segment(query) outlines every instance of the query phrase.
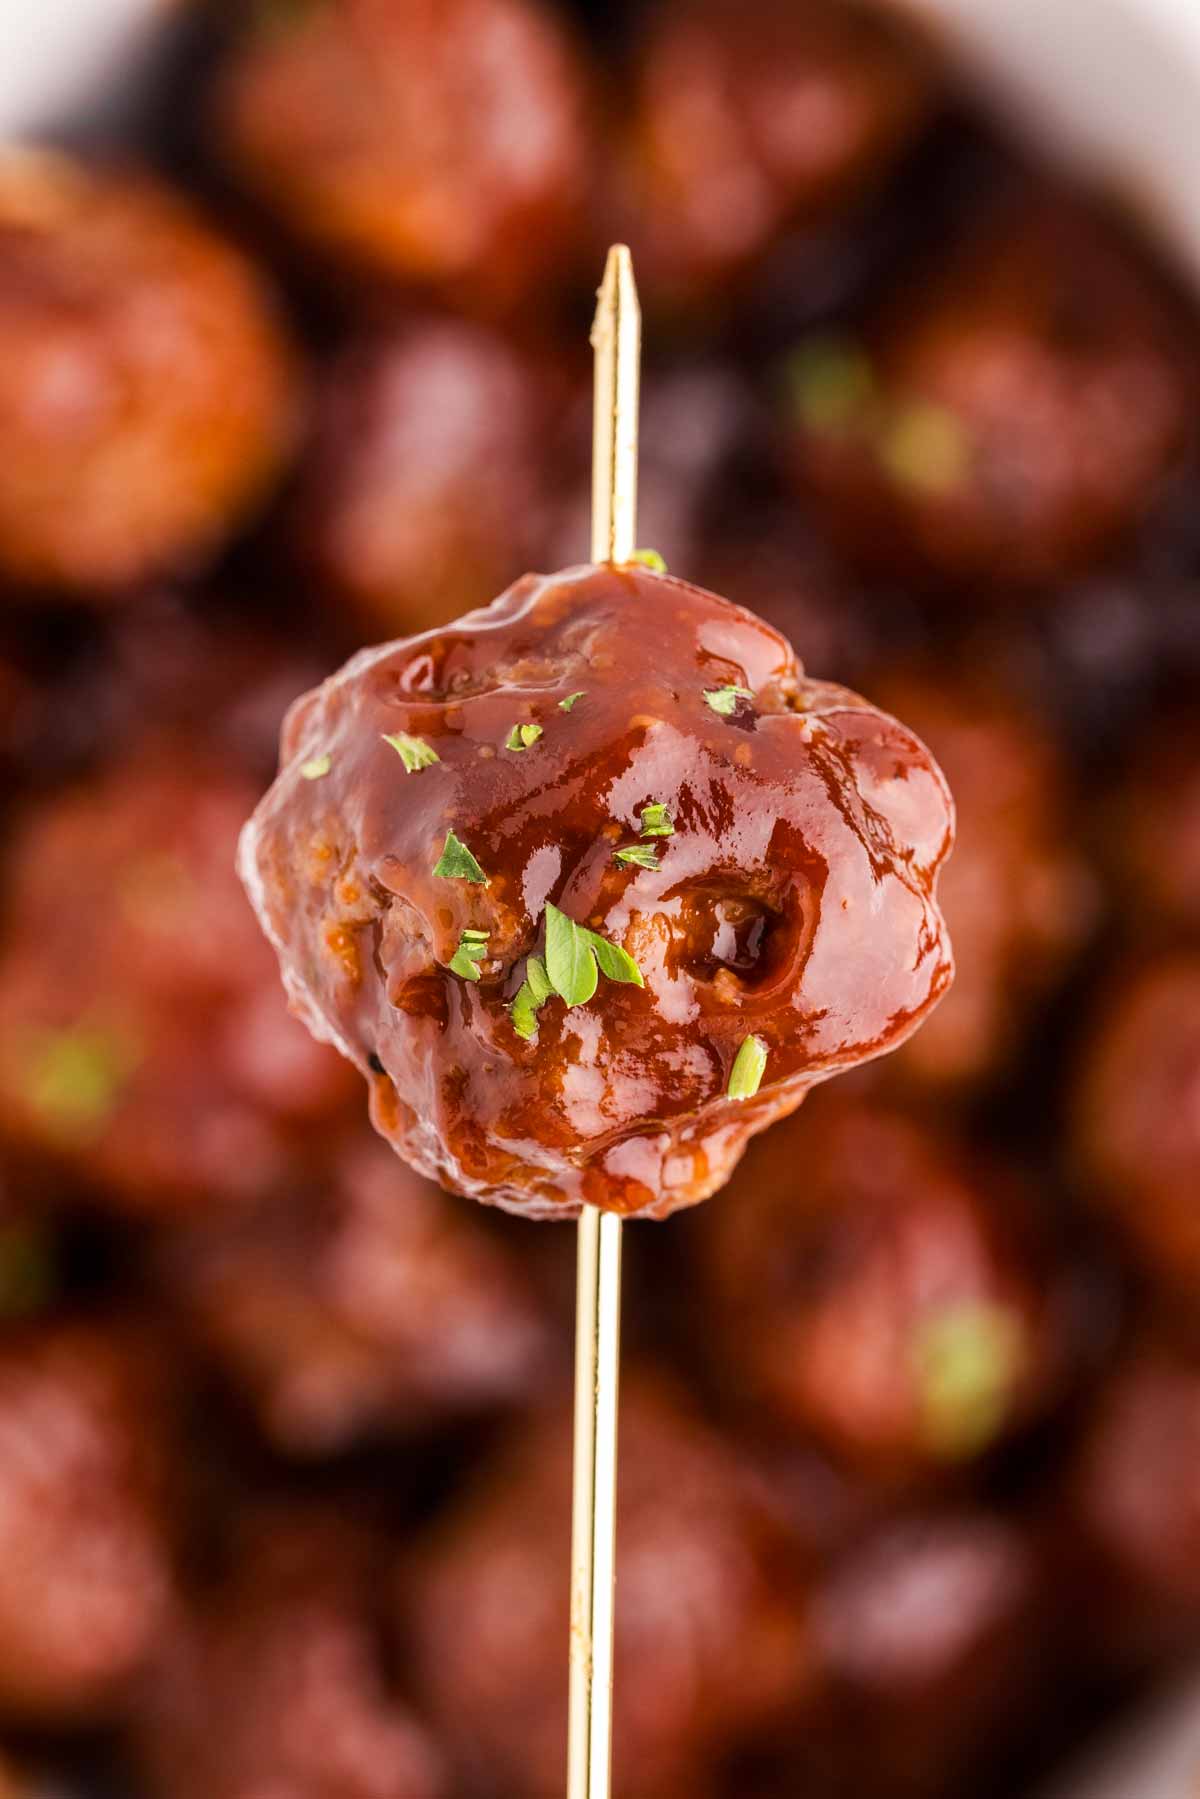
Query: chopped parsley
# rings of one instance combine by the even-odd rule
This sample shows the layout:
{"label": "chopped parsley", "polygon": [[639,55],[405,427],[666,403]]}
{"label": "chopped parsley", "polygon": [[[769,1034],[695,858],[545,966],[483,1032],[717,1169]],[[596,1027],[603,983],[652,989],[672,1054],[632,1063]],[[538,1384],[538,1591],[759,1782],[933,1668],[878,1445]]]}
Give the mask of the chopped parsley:
{"label": "chopped parsley", "polygon": [[383,740],[396,751],[409,774],[419,771],[440,761],[438,754],[429,743],[422,738],[401,732],[394,734],[383,734]]}
{"label": "chopped parsley", "polygon": [[796,413],[805,428],[817,434],[842,438],[855,432],[869,420],[877,397],[875,376],[867,353],[851,339],[827,335],[812,338],[793,355],[787,371]]}
{"label": "chopped parsley", "polygon": [[433,870],[434,875],[449,879],[462,879],[478,884],[488,884],[488,878],[470,850],[451,830],[447,834],[441,854]]}
{"label": "chopped parsley", "polygon": [[478,982],[481,977],[478,965],[487,953],[488,932],[469,928],[463,930],[458,947],[449,964],[451,971],[472,982]]}
{"label": "chopped parsley", "polygon": [[322,778],[330,772],[331,766],[331,756],[327,753],[323,753],[305,761],[300,765],[299,772],[302,778],[309,781],[314,781]]}
{"label": "chopped parsley", "polygon": [[644,986],[641,970],[625,950],[575,922],[550,903],[545,908],[546,927],[546,970],[552,987],[569,1006],[587,1003],[596,990],[599,970],[608,980]]}
{"label": "chopped parsley", "polygon": [[663,803],[651,802],[641,809],[641,833],[642,838],[665,837],[673,835],[675,829],[673,821],[667,808]]}
{"label": "chopped parsley", "polygon": [[631,560],[658,574],[665,574],[667,570],[667,565],[660,552],[651,548],[635,549]]}
{"label": "chopped parsley", "polygon": [[621,865],[633,865],[656,870],[659,866],[657,847],[652,844],[639,844],[619,849],[614,852],[614,860]]}
{"label": "chopped parsley", "polygon": [[531,1039],[536,1031],[536,1016],[541,1007],[554,991],[549,979],[544,959],[540,956],[532,955],[527,959],[525,978],[510,1007],[510,1014],[514,1030],[524,1039]]}
{"label": "chopped parsley", "polygon": [[530,748],[543,735],[543,727],[537,724],[530,723],[526,724],[514,724],[503,746],[508,750],[518,752]]}
{"label": "chopped parsley", "polygon": [[767,1047],[761,1038],[749,1034],[741,1043],[730,1072],[727,1089],[727,1097],[734,1100],[744,1100],[754,1096],[759,1089],[767,1061]]}
{"label": "chopped parsley", "polygon": [[965,1300],[934,1311],[919,1327],[913,1346],[923,1434],[932,1452],[947,1460],[959,1460],[982,1452],[1004,1426],[1023,1367],[1026,1349],[1021,1322],[1010,1310],[994,1301]]}
{"label": "chopped parsley", "polygon": [[742,687],[731,685],[704,691],[703,698],[710,708],[716,713],[722,716],[731,716],[735,710],[739,700],[753,700],[753,693]]}
{"label": "chopped parsley", "polygon": [[73,1027],[45,1033],[31,1046],[26,1071],[26,1098],[49,1131],[63,1141],[82,1140],[101,1132],[120,1103],[124,1089],[140,1061],[140,1052],[125,1032],[82,1021]]}

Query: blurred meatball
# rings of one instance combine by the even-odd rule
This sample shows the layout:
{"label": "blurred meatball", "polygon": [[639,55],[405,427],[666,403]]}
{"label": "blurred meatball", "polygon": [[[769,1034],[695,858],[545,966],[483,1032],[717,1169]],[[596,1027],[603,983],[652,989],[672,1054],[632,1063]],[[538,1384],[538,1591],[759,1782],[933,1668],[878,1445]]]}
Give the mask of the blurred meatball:
{"label": "blurred meatball", "polygon": [[1119,900],[1121,923],[1135,931],[1145,929],[1188,931],[1200,937],[1200,728],[1193,705],[1167,714],[1150,732],[1122,745],[1129,754],[1115,793],[1108,783],[1100,791],[1098,844],[1108,863]]}
{"label": "blurred meatball", "polygon": [[9,882],[0,947],[0,1131],[9,1141],[80,1173],[118,1205],[141,1211],[252,1193],[287,1173],[298,1134],[328,1125],[354,1089],[337,1055],[313,1043],[280,999],[274,965],[232,870],[237,833],[256,785],[218,753],[206,754],[195,737],[150,738],[100,772],[31,809],[10,846]]}
{"label": "blurred meatball", "polygon": [[[779,1710],[803,1700],[808,1674],[805,1626],[788,1545],[756,1494],[733,1445],[714,1437],[669,1394],[634,1377],[622,1395],[618,1525],[620,1578],[614,1686],[615,1792],[619,1799],[664,1799],[707,1785],[707,1770],[722,1750]],[[446,1519],[415,1565],[414,1642],[420,1682],[464,1767],[485,1793],[532,1799],[559,1799],[566,1765],[567,1663],[572,1430],[565,1412],[531,1428],[468,1501]]]}
{"label": "blurred meatball", "polygon": [[271,28],[250,34],[234,54],[216,91],[215,123],[219,150],[239,176],[315,256],[372,287],[426,290],[472,310],[502,312],[546,294],[574,260],[582,225],[590,153],[582,70],[559,20],[531,0],[326,0],[289,9]]}
{"label": "blurred meatball", "polygon": [[739,495],[731,515],[709,518],[709,534],[697,565],[715,588],[770,623],[794,644],[801,662],[841,682],[860,670],[873,641],[873,629],[830,552],[787,504],[774,499],[754,509]]}
{"label": "blurred meatball", "polygon": [[0,1341],[0,1713],[23,1722],[71,1724],[103,1716],[116,1704],[164,1631],[170,1584],[162,1527],[161,1399],[147,1378],[145,1349],[89,1325],[47,1325],[7,1331]]}
{"label": "blurred meatball", "polygon": [[704,294],[754,263],[785,229],[821,221],[880,180],[927,115],[931,85],[926,59],[890,20],[866,7],[834,0],[767,0],[749,9],[733,0],[670,0],[640,28],[626,149],[630,231],[649,298],[674,303]]}
{"label": "blurred meatball", "polygon": [[1080,1563],[1085,1577],[1080,1602],[1092,1634],[1091,1649],[1119,1663],[1138,1662],[1194,1642],[1200,1622],[1200,1365],[1162,1343],[1143,1343],[1115,1372],[1104,1389],[1069,1469],[1064,1523],[1067,1561]]}
{"label": "blurred meatball", "polygon": [[1195,370],[1174,318],[1136,257],[1094,220],[1066,203],[1029,201],[992,222],[903,306],[878,319],[863,341],[818,339],[801,346],[791,369],[799,478],[825,502],[851,548],[870,560],[903,561],[948,579],[1002,586],[1053,581],[1087,566],[1138,524],[1171,464],[1188,425]]}
{"label": "blurred meatball", "polygon": [[143,174],[93,171],[63,158],[9,149],[0,156],[0,581],[25,590],[60,590],[101,602],[163,570],[190,566],[212,555],[262,497],[291,446],[295,421],[294,371],[269,296],[249,263],[194,214],[189,204]]}
{"label": "blurred meatball", "polygon": [[724,1379],[741,1400],[763,1407],[785,1427],[812,1430],[842,1456],[881,1476],[905,1477],[942,1470],[982,1454],[1043,1406],[1057,1387],[1064,1350],[1054,1300],[1014,1227],[1012,1196],[1002,1180],[981,1181],[955,1144],[878,1107],[821,1094],[796,1119],[753,1144],[728,1191],[708,1213],[699,1243],[712,1348]]}
{"label": "blurred meatball", "polygon": [[825,1685],[824,1735],[844,1793],[940,1794],[1000,1740],[1011,1740],[1045,1670],[1039,1623],[1039,1571],[1032,1545],[1019,1523],[993,1512],[943,1509],[889,1520],[833,1564],[815,1590],[813,1605],[814,1638]]}
{"label": "blurred meatball", "polygon": [[[361,629],[372,638],[424,630],[480,606],[534,562],[548,496],[547,432],[553,380],[528,357],[481,327],[446,321],[417,326],[353,350],[333,366],[326,379],[316,432],[295,510],[300,550],[336,600],[349,605]],[[577,560],[588,544],[585,534],[577,546]]]}
{"label": "blurred meatball", "polygon": [[382,1144],[366,1133],[346,1145],[333,1164],[320,1167],[311,1186],[272,1196],[250,1214],[200,1221],[191,1231],[169,1231],[162,1256],[168,1293],[201,1344],[246,1398],[267,1435],[288,1454],[314,1455],[342,1449],[371,1433],[479,1413],[522,1400],[553,1365],[548,1329],[519,1262],[495,1232],[397,1161]]}
{"label": "blurred meatball", "polygon": [[1154,959],[1117,986],[1089,1032],[1073,1103],[1073,1144],[1075,1165],[1082,1196],[1116,1220],[1124,1236],[1158,1282],[1193,1301],[1200,1295],[1200,954],[1189,951]]}
{"label": "blurred meatball", "polygon": [[1009,683],[990,675],[944,666],[886,669],[864,683],[877,703],[898,711],[927,742],[946,773],[956,806],[956,847],[942,874],[940,894],[956,954],[956,981],[944,1004],[888,1074],[899,1083],[963,1090],[1009,1069],[1023,1046],[1039,1005],[1055,990],[1096,919],[1097,895],[1093,877],[1073,832],[1075,809],[1064,757],[1036,709]]}
{"label": "blurred meatball", "polygon": [[427,1733],[390,1689],[373,1611],[371,1559],[353,1528],[295,1507],[252,1521],[244,1530],[233,1567],[197,1601],[154,1668],[136,1735],[138,1751],[158,1799],[372,1799],[442,1799],[446,1792],[439,1756]]}

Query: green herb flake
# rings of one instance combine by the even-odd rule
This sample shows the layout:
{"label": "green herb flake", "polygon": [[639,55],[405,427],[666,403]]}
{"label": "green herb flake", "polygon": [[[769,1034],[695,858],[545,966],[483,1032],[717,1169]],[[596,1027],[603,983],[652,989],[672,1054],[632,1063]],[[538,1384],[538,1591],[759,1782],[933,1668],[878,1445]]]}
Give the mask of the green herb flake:
{"label": "green herb flake", "polygon": [[813,433],[834,437],[846,437],[862,427],[868,419],[876,400],[876,383],[869,356],[853,340],[830,335],[815,337],[802,345],[789,362],[787,373],[794,409],[802,425]]}
{"label": "green herb flake", "polygon": [[936,498],[952,494],[966,480],[971,460],[969,439],[957,417],[946,408],[920,400],[899,408],[888,421],[878,440],[877,453],[885,470],[897,484],[920,494]]}
{"label": "green herb flake", "polygon": [[554,991],[543,958],[532,954],[527,960],[525,978],[510,1006],[510,1015],[514,1031],[526,1041],[536,1035],[537,1012]]}
{"label": "green herb flake", "polygon": [[449,879],[460,879],[479,884],[488,884],[488,878],[470,850],[451,830],[447,834],[441,854],[433,870],[434,875]]}
{"label": "green herb flake", "polygon": [[657,847],[652,844],[639,844],[619,849],[614,852],[614,861],[622,865],[632,865],[655,870],[659,867]]}
{"label": "green herb flake", "polygon": [[51,1240],[43,1229],[30,1224],[11,1221],[0,1226],[0,1319],[27,1318],[42,1310],[56,1295],[58,1276]]}
{"label": "green herb flake", "polygon": [[751,1098],[758,1092],[766,1067],[768,1054],[767,1047],[760,1037],[749,1035],[742,1040],[730,1073],[727,1089],[727,1098],[740,1101]]}
{"label": "green herb flake", "polygon": [[645,567],[656,574],[667,574],[667,564],[660,552],[651,548],[642,548],[634,551],[631,560]]}
{"label": "green herb flake", "polygon": [[1025,1359],[1025,1342],[1021,1321],[1008,1309],[993,1302],[968,1300],[936,1310],[920,1326],[913,1347],[922,1432],[931,1451],[945,1460],[962,1460],[981,1453],[997,1437],[1009,1413]]}
{"label": "green herb flake", "polygon": [[472,929],[463,929],[457,949],[449,964],[450,970],[468,981],[477,982],[481,979],[478,963],[486,957],[489,932]]}
{"label": "green herb flake", "polygon": [[558,702],[559,709],[567,713],[571,712],[578,701],[585,696],[586,690],[579,690],[567,696]]}
{"label": "green herb flake", "polygon": [[82,1023],[72,1028],[44,1034],[29,1047],[26,1094],[30,1105],[51,1132],[63,1141],[83,1141],[104,1129],[141,1057],[128,1036],[98,1025]]}
{"label": "green herb flake", "polygon": [[753,694],[747,689],[731,685],[704,691],[703,698],[714,713],[723,716],[729,716],[734,713],[739,700],[753,700]]}
{"label": "green herb flake", "polygon": [[537,724],[514,724],[504,745],[507,750],[520,752],[531,747],[543,734],[543,727]]}
{"label": "green herb flake", "polygon": [[634,959],[621,947],[573,921],[552,904],[545,908],[546,928],[546,974],[553,989],[571,1006],[587,1003],[595,993],[600,973],[614,982],[644,986],[643,976]]}
{"label": "green herb flake", "polygon": [[636,962],[623,947],[612,943],[595,932],[587,931],[586,936],[601,971],[606,978],[619,983],[644,987],[644,978]]}
{"label": "green herb flake", "polygon": [[329,774],[331,767],[331,757],[327,752],[307,760],[300,765],[299,772],[302,778],[308,781],[318,780]]}
{"label": "green herb flake", "polygon": [[546,933],[545,961],[548,977],[554,989],[569,1006],[584,1004],[594,996],[598,982],[597,961],[589,940],[590,934],[552,904],[545,907]]}
{"label": "green herb flake", "polygon": [[641,836],[645,838],[669,837],[674,834],[675,829],[673,821],[667,808],[663,803],[652,802],[641,809]]}
{"label": "green herb flake", "polygon": [[439,762],[440,758],[435,750],[422,738],[401,732],[396,734],[383,734],[383,740],[396,751],[409,775]]}

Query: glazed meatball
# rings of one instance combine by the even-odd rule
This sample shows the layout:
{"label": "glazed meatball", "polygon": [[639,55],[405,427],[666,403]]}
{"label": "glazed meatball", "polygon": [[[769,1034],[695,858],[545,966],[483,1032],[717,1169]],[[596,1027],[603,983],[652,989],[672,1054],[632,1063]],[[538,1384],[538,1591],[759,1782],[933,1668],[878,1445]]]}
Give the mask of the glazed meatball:
{"label": "glazed meatball", "polygon": [[310,1456],[341,1450],[372,1434],[478,1414],[525,1399],[554,1365],[550,1335],[537,1300],[504,1243],[435,1188],[403,1167],[370,1135],[350,1142],[307,1188],[268,1195],[257,1208],[170,1229],[162,1253],[165,1290],[196,1340],[250,1404],[265,1434],[288,1455]]}
{"label": "glazed meatball", "polygon": [[448,622],[512,580],[530,563],[549,496],[545,443],[552,382],[524,355],[485,329],[455,321],[415,327],[352,350],[330,371],[296,511],[298,540],[318,578],[368,631],[418,630]]}
{"label": "glazed meatball", "polygon": [[63,158],[8,149],[0,161],[0,581],[23,590],[61,590],[102,604],[150,576],[210,558],[265,494],[291,447],[296,421],[295,373],[272,303],[255,269],[175,195],[143,174],[99,172]]}
{"label": "glazed meatball", "polygon": [[699,1240],[705,1306],[722,1375],[741,1401],[763,1407],[788,1429],[810,1429],[840,1455],[879,1477],[903,1478],[942,1470],[979,1456],[1043,1406],[1055,1390],[1062,1352],[1052,1296],[1015,1228],[1004,1180],[981,1181],[956,1145],[876,1105],[822,1095],[793,1122],[755,1145],[730,1186],[728,1201],[705,1218]]}
{"label": "glazed meatball", "polygon": [[1115,793],[1109,785],[1101,790],[1097,835],[1119,897],[1121,922],[1137,930],[1178,931],[1200,935],[1200,732],[1193,707],[1169,713],[1132,750]]}
{"label": "glazed meatball", "polygon": [[823,500],[853,549],[947,578],[1003,587],[1051,582],[1085,567],[1125,536],[1146,512],[1185,434],[1194,373],[1173,318],[1149,278],[1123,245],[1070,205],[1046,201],[1014,207],[971,242],[901,311],[870,325],[864,341],[814,339],[799,349],[792,371],[800,480]]}
{"label": "glazed meatball", "polygon": [[894,24],[869,7],[829,0],[767,0],[750,10],[732,0],[675,0],[657,10],[640,38],[625,152],[630,226],[649,299],[673,304],[702,296],[754,264],[784,230],[819,223],[878,182],[928,114],[931,82],[926,58]]}
{"label": "glazed meatball", "polygon": [[749,1137],[795,1107],[814,1083],[893,1046],[913,1030],[950,981],[952,961],[932,890],[951,836],[950,801],[940,773],[915,737],[848,691],[805,678],[784,639],[723,599],[631,564],[525,577],[495,603],[446,630],[365,652],[293,708],[283,734],[281,774],[244,834],[241,869],[301,1014],[368,1075],[375,1126],[418,1168],[459,1192],[534,1215],[573,1216],[585,1200],[619,1212],[661,1215],[704,1198],[724,1182]]}
{"label": "glazed meatball", "polygon": [[939,898],[956,948],[957,978],[947,1001],[888,1071],[897,1083],[962,1093],[1010,1070],[1024,1047],[1039,1006],[1058,989],[1097,919],[1098,898],[1095,880],[1074,829],[1074,797],[1063,753],[1037,709],[1011,681],[973,669],[913,666],[880,670],[870,689],[916,729],[938,758],[954,793],[956,816],[955,850],[939,883]]}
{"label": "glazed meatball", "polygon": [[1068,1555],[1081,1560],[1085,1581],[1080,1600],[1093,1635],[1092,1648],[1120,1663],[1140,1662],[1194,1642],[1200,1619],[1200,1365],[1163,1342],[1145,1341],[1117,1368],[1102,1392],[1068,1472],[1064,1523],[1069,1536]]}
{"label": "glazed meatball", "polygon": [[147,1348],[90,1325],[55,1323],[7,1330],[0,1342],[0,1713],[21,1722],[71,1724],[103,1717],[115,1706],[158,1642],[166,1623],[171,1585],[163,1525],[162,1396],[147,1377]]}
{"label": "glazed meatball", "polygon": [[428,1734],[390,1688],[371,1601],[374,1577],[372,1550],[353,1526],[294,1507],[243,1522],[232,1565],[195,1601],[154,1668],[135,1734],[140,1758],[160,1799],[264,1799],[267,1794],[296,1799],[445,1799],[440,1755]]}
{"label": "glazed meatball", "polygon": [[49,798],[30,812],[10,847],[10,880],[0,948],[0,1130],[9,1142],[77,1172],[115,1205],[152,1212],[193,1202],[250,1195],[289,1172],[298,1138],[327,1124],[346,1103],[348,1075],[336,1056],[316,1046],[281,1004],[273,968],[233,872],[233,848],[254,784],[227,761],[203,755],[194,737],[154,737],[130,749],[99,774]]}
{"label": "glazed meatball", "polygon": [[[707,1771],[725,1748],[807,1695],[808,1655],[803,1603],[789,1544],[732,1444],[714,1436],[669,1392],[635,1373],[622,1392],[618,1518],[620,1602],[617,1608],[614,1686],[615,1793],[622,1799],[667,1799],[707,1785]],[[558,1799],[566,1765],[567,1665],[572,1426],[565,1411],[531,1427],[415,1559],[411,1604],[414,1654],[420,1685],[463,1762],[462,1774],[488,1794],[515,1799]]]}
{"label": "glazed meatball", "polygon": [[425,290],[469,309],[498,313],[534,300],[570,268],[581,233],[591,158],[583,77],[572,45],[554,15],[531,0],[322,0],[322,4],[292,8],[276,27],[247,37],[225,71],[216,94],[215,123],[219,150],[238,176],[315,256],[369,287]]}
{"label": "glazed meatball", "polygon": [[1072,1143],[1081,1196],[1114,1219],[1148,1271],[1163,1287],[1193,1301],[1200,1292],[1200,1112],[1195,1101],[1200,1081],[1200,954],[1183,952],[1154,959],[1119,984],[1089,1034],[1074,1098]]}
{"label": "glazed meatball", "polygon": [[1032,1704],[1044,1658],[1039,1618],[1041,1575],[1034,1546],[1019,1521],[990,1511],[944,1508],[888,1520],[833,1563],[813,1594],[813,1633],[825,1687],[825,1724],[842,1792],[942,1795],[988,1746],[1008,1738]]}

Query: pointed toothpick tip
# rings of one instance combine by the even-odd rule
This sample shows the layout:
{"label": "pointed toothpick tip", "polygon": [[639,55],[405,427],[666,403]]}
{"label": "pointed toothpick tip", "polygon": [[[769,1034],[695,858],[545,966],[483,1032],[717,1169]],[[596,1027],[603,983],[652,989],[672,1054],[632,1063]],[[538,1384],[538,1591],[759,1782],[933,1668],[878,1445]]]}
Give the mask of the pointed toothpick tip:
{"label": "pointed toothpick tip", "polygon": [[597,305],[590,340],[594,348],[600,334],[606,330],[615,330],[616,320],[623,313],[628,317],[641,314],[630,248],[624,244],[614,244],[609,248],[601,282],[597,294]]}

